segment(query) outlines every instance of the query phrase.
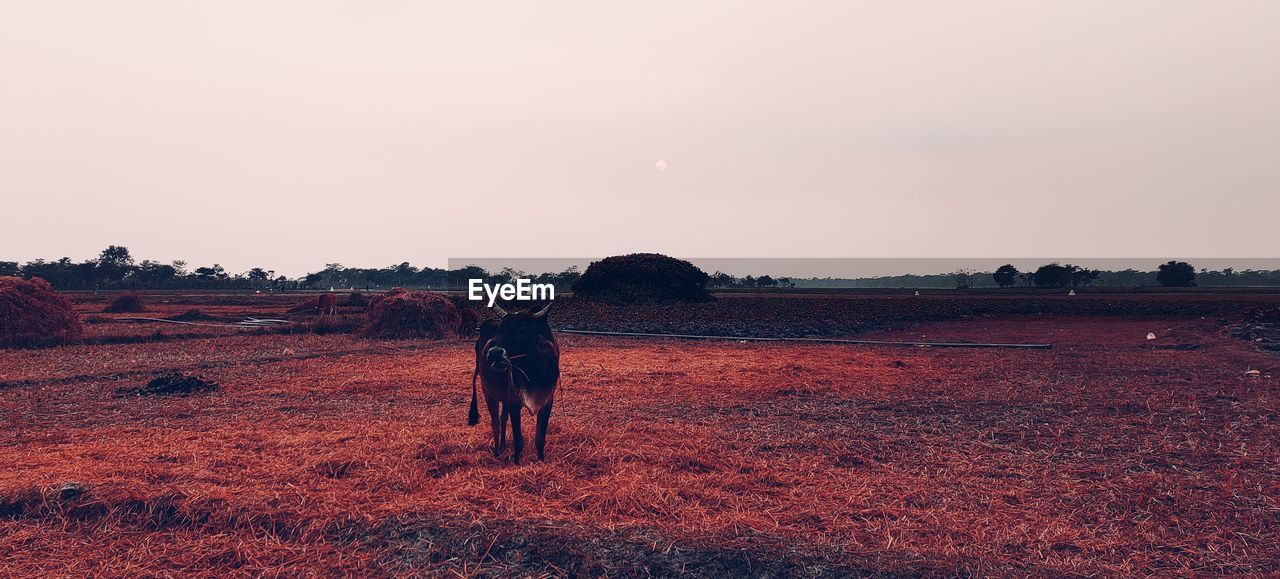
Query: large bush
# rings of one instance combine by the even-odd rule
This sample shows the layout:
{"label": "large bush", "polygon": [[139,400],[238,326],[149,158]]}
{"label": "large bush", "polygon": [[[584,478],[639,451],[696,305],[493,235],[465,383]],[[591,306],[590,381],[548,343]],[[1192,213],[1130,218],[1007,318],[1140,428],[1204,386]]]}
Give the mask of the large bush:
{"label": "large bush", "polygon": [[624,304],[672,302],[701,302],[713,299],[706,289],[710,278],[707,274],[688,262],[663,255],[646,253],[614,256],[592,263],[571,288],[575,296],[592,300]]}
{"label": "large bush", "polygon": [[61,344],[78,338],[83,330],[78,317],[68,302],[54,291],[48,283],[38,277],[28,280],[15,277],[0,277],[0,347],[31,347]]}
{"label": "large bush", "polygon": [[462,319],[459,311],[451,299],[441,294],[396,288],[386,293],[373,303],[362,333],[366,337],[386,339],[409,339],[416,338],[441,339],[459,335]]}

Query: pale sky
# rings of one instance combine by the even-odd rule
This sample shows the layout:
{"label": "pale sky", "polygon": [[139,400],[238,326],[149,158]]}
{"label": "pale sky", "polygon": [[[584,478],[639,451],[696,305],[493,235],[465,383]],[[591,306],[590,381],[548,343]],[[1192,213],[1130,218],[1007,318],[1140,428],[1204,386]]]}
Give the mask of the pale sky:
{"label": "pale sky", "polygon": [[2,0],[0,18],[0,259],[89,258],[109,243],[128,245],[137,258],[186,259],[194,266],[219,262],[234,273],[258,266],[295,276],[333,262],[370,267],[402,262],[441,267],[450,256],[556,257],[648,251],[707,257],[971,257],[1087,256],[1277,257],[1280,250],[1280,1],[1175,0],[718,2],[136,1]]}

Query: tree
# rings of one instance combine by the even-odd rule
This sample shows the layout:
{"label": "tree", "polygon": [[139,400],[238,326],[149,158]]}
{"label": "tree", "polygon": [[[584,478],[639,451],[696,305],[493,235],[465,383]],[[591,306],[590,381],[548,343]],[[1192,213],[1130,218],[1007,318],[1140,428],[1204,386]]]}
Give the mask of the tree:
{"label": "tree", "polygon": [[19,264],[15,261],[0,261],[0,276],[17,276],[19,272]]}
{"label": "tree", "polygon": [[993,279],[998,286],[1002,288],[1012,287],[1016,285],[1019,277],[1019,271],[1011,264],[1006,264],[999,267],[992,275]]}
{"label": "tree", "polygon": [[1092,270],[1075,266],[1068,266],[1072,268],[1070,281],[1071,287],[1086,287],[1099,278],[1100,274],[1099,270]]}
{"label": "tree", "polygon": [[199,277],[204,279],[225,278],[227,277],[225,270],[221,265],[216,263],[212,266],[195,268],[194,274]]}
{"label": "tree", "polygon": [[411,278],[417,273],[417,269],[411,266],[409,262],[403,262],[391,267],[391,268],[396,278],[395,286],[404,287]]}
{"label": "tree", "polygon": [[1073,271],[1075,270],[1075,266],[1067,265],[1061,265],[1055,262],[1042,266],[1029,276],[1029,280],[1037,287],[1044,288],[1064,288],[1071,284]]}
{"label": "tree", "polygon": [[717,271],[710,276],[709,287],[726,288],[736,286],[737,281],[734,277],[721,271]]}
{"label": "tree", "polygon": [[1196,270],[1189,263],[1172,260],[1159,266],[1157,271],[1156,278],[1159,283],[1163,286],[1170,287],[1184,287],[1195,286]]}
{"label": "tree", "polygon": [[138,278],[142,283],[152,285],[160,285],[165,283],[177,276],[177,271],[173,266],[164,264],[151,260],[143,260],[138,266],[136,273]]}
{"label": "tree", "polygon": [[955,282],[957,289],[970,289],[973,285],[973,275],[974,271],[970,269],[965,269],[961,268],[952,273],[952,277]]}
{"label": "tree", "polygon": [[760,287],[773,287],[777,286],[777,281],[769,275],[764,275],[757,279],[757,285]]}
{"label": "tree", "polygon": [[83,288],[95,288],[101,283],[101,277],[99,274],[98,263],[94,260],[88,260],[71,266],[70,271],[71,277]]}
{"label": "tree", "polygon": [[109,245],[106,249],[102,250],[97,261],[98,274],[104,281],[118,281],[122,279],[132,271],[134,265],[134,261],[127,247],[113,245]]}
{"label": "tree", "polygon": [[250,280],[253,287],[260,287],[265,286],[268,281],[271,277],[271,273],[259,267],[255,267],[247,272],[246,277]]}

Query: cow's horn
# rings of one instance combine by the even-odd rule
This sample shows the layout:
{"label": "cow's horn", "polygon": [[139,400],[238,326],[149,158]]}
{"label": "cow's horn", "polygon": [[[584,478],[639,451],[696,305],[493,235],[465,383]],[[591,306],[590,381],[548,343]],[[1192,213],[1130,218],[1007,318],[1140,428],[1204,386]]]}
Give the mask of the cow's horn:
{"label": "cow's horn", "polygon": [[499,306],[495,304],[492,308],[497,313],[499,318],[505,317],[507,314],[507,312]]}
{"label": "cow's horn", "polygon": [[546,306],[531,316],[535,319],[542,319],[548,314],[553,302],[549,302]]}

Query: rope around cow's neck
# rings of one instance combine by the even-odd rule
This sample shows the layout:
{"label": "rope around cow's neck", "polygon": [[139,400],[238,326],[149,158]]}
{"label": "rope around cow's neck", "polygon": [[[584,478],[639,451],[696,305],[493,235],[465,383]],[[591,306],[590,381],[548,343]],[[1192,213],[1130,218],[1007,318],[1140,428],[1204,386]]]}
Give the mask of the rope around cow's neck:
{"label": "rope around cow's neck", "polygon": [[[512,370],[518,370],[524,377],[527,385],[532,383],[531,379],[525,371],[513,362],[511,364],[511,370],[508,371],[511,381],[514,385],[516,381]],[[529,354],[518,354],[520,355],[510,356],[508,360],[513,360],[527,356]]]}

